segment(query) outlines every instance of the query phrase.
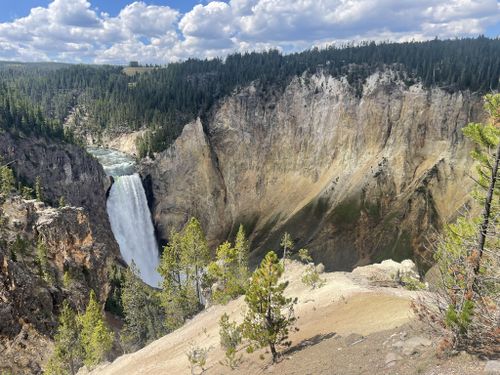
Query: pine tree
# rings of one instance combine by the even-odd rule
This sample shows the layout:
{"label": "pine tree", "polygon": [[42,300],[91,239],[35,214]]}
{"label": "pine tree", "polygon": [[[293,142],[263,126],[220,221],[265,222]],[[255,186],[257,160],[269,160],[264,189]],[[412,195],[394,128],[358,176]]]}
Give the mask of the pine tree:
{"label": "pine tree", "polygon": [[83,350],[79,338],[79,328],[77,318],[75,313],[66,301],[64,301],[59,320],[59,325],[54,339],[55,343],[54,351],[50,359],[44,372],[47,375],[64,375],[68,374],[75,375],[83,361]]}
{"label": "pine tree", "polygon": [[478,175],[477,184],[487,192],[483,195],[476,193],[476,197],[479,201],[483,208],[481,216],[481,226],[478,235],[478,242],[477,247],[478,255],[476,264],[474,267],[474,272],[479,274],[480,262],[482,257],[491,220],[497,220],[496,215],[492,215],[493,211],[498,210],[498,199],[495,203],[494,196],[500,195],[500,184],[498,184],[498,175],[500,163],[500,94],[490,94],[485,96],[485,107],[490,116],[491,123],[487,124],[470,123],[463,131],[465,135],[476,143],[476,150],[472,152],[472,156],[478,163],[477,169]]}
{"label": "pine tree", "polygon": [[242,224],[240,224],[239,229],[236,236],[235,243],[235,249],[238,255],[238,261],[239,273],[238,277],[244,288],[248,282],[249,275],[248,264],[248,260],[250,249],[248,240],[246,236],[245,230]]}
{"label": "pine tree", "polygon": [[193,277],[196,288],[196,292],[200,302],[202,298],[201,293],[201,281],[202,271],[208,264],[210,260],[210,251],[203,231],[200,222],[195,218],[191,218],[183,231],[182,244],[183,250],[181,255],[182,263],[187,271],[186,276],[189,278]]}
{"label": "pine tree", "polygon": [[150,342],[160,337],[166,333],[164,326],[164,316],[159,297],[156,291],[146,285],[141,281],[139,272],[133,261],[129,268],[125,271],[121,297],[123,306],[123,310],[125,323],[121,335],[122,342],[129,351],[134,351],[140,349]]}
{"label": "pine tree", "polygon": [[163,278],[162,285],[162,289],[160,295],[162,304],[165,310],[166,325],[167,329],[172,330],[177,328],[183,324],[186,318],[191,317],[200,310],[200,300],[197,292],[194,274],[194,268],[190,261],[191,257],[187,255],[188,250],[186,249],[184,235],[180,233],[172,232],[170,238],[170,242],[164,249],[158,271]]}
{"label": "pine tree", "polygon": [[238,254],[235,248],[232,247],[230,243],[226,241],[217,248],[216,255],[216,261],[210,263],[207,269],[207,277],[210,281],[210,284],[215,285],[216,287],[212,295],[213,301],[224,304],[230,300],[242,294],[245,290],[241,288],[240,280],[238,278],[239,273]]}
{"label": "pine tree", "polygon": [[281,239],[281,240],[280,244],[283,249],[283,259],[282,257],[283,262],[283,266],[285,267],[285,263],[289,255],[289,251],[293,248],[294,244],[290,234],[287,232],[285,232]]}
{"label": "pine tree", "polygon": [[21,194],[24,199],[29,200],[33,199],[33,189],[27,186],[22,186],[22,189],[20,190]]}
{"label": "pine tree", "polygon": [[93,367],[99,363],[104,359],[111,349],[113,344],[113,332],[107,327],[103,317],[101,307],[96,298],[94,291],[91,291],[88,304],[85,313],[79,316],[79,323],[81,327],[81,335],[80,333],[81,342],[84,352],[84,364],[89,367]]}
{"label": "pine tree", "polygon": [[465,135],[475,143],[476,148],[471,155],[477,162],[477,175],[475,179],[477,186],[474,196],[482,209],[481,216],[474,216],[472,212],[459,217],[456,223],[449,225],[442,235],[438,236],[434,246],[436,263],[441,275],[434,301],[421,301],[415,304],[414,308],[420,318],[435,328],[445,339],[442,347],[450,349],[465,350],[488,357],[498,355],[500,347],[500,332],[498,328],[498,316],[500,316],[500,290],[498,286],[500,275],[500,202],[499,168],[500,160],[500,94],[486,96],[486,108],[490,115],[490,122],[486,124],[471,123],[463,130]]}
{"label": "pine tree", "polygon": [[40,273],[43,278],[47,283],[51,284],[54,282],[54,278],[49,266],[48,255],[48,249],[46,244],[42,237],[39,237],[37,242],[36,249],[36,255],[38,264],[40,268]]}
{"label": "pine tree", "polygon": [[278,357],[277,346],[289,346],[290,342],[287,341],[289,332],[296,320],[293,307],[296,303],[296,299],[288,298],[284,296],[284,291],[289,283],[285,282],[278,282],[284,271],[284,267],[279,261],[278,257],[275,253],[271,251],[264,258],[260,266],[253,274],[245,298],[248,309],[243,322],[243,336],[251,341],[251,349],[269,346],[273,359],[274,363]]}
{"label": "pine tree", "polygon": [[219,246],[216,252],[216,260],[207,266],[207,280],[210,285],[216,286],[213,291],[212,298],[215,302],[224,304],[242,294],[244,294],[248,283],[249,274],[247,262],[248,256],[248,244],[243,227],[241,224],[233,248],[229,242],[225,242]]}
{"label": "pine tree", "polygon": [[[14,185],[15,180],[14,177],[12,170],[6,165],[0,165],[0,194],[5,196],[9,195]],[[1,164],[1,158],[0,160],[0,164]]]}

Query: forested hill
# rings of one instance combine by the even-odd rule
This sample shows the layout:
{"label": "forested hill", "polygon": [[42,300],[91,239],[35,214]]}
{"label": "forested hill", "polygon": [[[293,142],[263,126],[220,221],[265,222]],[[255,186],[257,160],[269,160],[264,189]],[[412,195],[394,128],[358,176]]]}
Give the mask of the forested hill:
{"label": "forested hill", "polygon": [[65,131],[60,121],[48,118],[46,118],[42,112],[41,107],[33,104],[17,91],[0,82],[0,132],[6,131],[15,136],[35,135],[69,142],[75,142],[73,133],[69,128]]}
{"label": "forested hill", "polygon": [[398,43],[367,43],[322,49],[314,49],[287,55],[274,51],[230,55],[226,59],[200,60],[192,59],[179,63],[173,63],[145,74],[130,77],[122,73],[121,67],[111,66],[31,64],[0,64],[0,78],[13,90],[28,98],[33,103],[40,106],[43,114],[61,123],[76,106],[84,109],[87,125],[97,132],[110,128],[121,128],[135,130],[146,126],[150,130],[142,141],[140,152],[164,150],[179,134],[185,123],[206,113],[217,100],[229,94],[236,88],[257,80],[263,85],[268,85],[280,90],[295,76],[323,71],[336,77],[344,75],[357,91],[358,96],[362,94],[362,86],[366,78],[375,71],[389,68],[397,72],[399,77],[409,85],[418,82],[427,87],[438,86],[449,91],[468,90],[475,92],[497,91],[500,87],[500,39],[491,39],[480,37],[475,39]]}

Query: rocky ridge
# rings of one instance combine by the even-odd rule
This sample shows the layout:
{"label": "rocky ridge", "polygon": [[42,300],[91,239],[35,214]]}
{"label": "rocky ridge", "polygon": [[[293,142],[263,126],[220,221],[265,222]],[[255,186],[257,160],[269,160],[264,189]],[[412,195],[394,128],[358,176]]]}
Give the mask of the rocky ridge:
{"label": "rocky ridge", "polygon": [[[123,355],[110,363],[103,363],[89,373],[97,375],[130,374],[159,374],[170,373],[183,374],[202,373],[200,368],[191,370],[186,353],[192,348],[203,348],[209,351],[204,373],[216,375],[227,374],[316,374],[357,375],[361,374],[442,375],[466,375],[474,373],[485,374],[490,363],[486,363],[464,353],[456,358],[436,358],[436,350],[441,339],[427,332],[414,317],[410,305],[411,301],[427,291],[409,291],[399,285],[395,287],[383,287],[373,284],[373,279],[378,279],[381,271],[386,271],[387,278],[396,281],[395,274],[414,274],[417,268],[410,260],[401,263],[385,262],[372,266],[355,268],[356,273],[336,272],[322,272],[323,286],[312,289],[299,281],[307,266],[293,261],[288,261],[284,280],[290,282],[284,293],[298,299],[294,309],[299,330],[290,332],[291,347],[282,350],[283,355],[278,363],[272,365],[270,352],[266,349],[261,349],[251,354],[246,353],[244,344],[240,350],[241,361],[235,371],[224,365],[224,352],[220,345],[219,328],[219,319],[224,312],[237,322],[241,322],[246,308],[243,296],[224,305],[212,305],[177,330],[153,342],[137,352]],[[86,369],[80,369],[79,374],[89,374]]]}
{"label": "rocky ridge", "polygon": [[43,199],[53,205],[57,205],[60,198],[63,197],[65,202],[71,206],[84,208],[88,212],[94,235],[111,245],[110,251],[115,252],[119,250],[112,234],[106,210],[106,194],[112,184],[99,162],[78,145],[53,141],[43,138],[15,136],[3,131],[0,135],[0,157],[6,162],[10,163],[18,181],[33,187],[37,177],[40,177],[42,189]]}

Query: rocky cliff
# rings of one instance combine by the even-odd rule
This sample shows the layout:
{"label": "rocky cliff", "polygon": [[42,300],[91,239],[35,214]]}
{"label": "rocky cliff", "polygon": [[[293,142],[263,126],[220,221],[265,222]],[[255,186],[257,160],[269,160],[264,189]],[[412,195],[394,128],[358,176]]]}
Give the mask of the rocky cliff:
{"label": "rocky cliff", "polygon": [[[7,133],[0,133],[0,155],[4,161],[9,162],[18,179],[25,184],[34,185],[36,177],[40,176],[44,199],[49,203],[56,203],[62,195],[68,206],[61,208],[54,208],[45,203],[23,199],[19,196],[0,197],[0,373],[27,374],[40,373],[41,366],[51,354],[51,337],[55,332],[59,311],[64,300],[68,301],[73,308],[82,311],[87,303],[90,289],[95,290],[101,301],[106,301],[112,287],[111,275],[122,262],[117,244],[111,231],[106,211],[106,192],[109,187],[109,182],[98,162],[78,146],[32,137],[13,137]],[[43,243],[43,250],[38,246],[38,242]]]}
{"label": "rocky cliff", "polygon": [[106,211],[106,194],[111,185],[110,181],[99,162],[77,145],[48,140],[44,138],[28,137],[15,137],[4,131],[0,136],[0,157],[5,161],[10,163],[18,180],[31,186],[35,185],[36,176],[40,177],[44,200],[56,206],[62,196],[69,206],[84,207],[88,212],[94,235],[101,237],[104,242],[112,244],[113,248],[109,250],[117,253],[118,247],[112,234]]}
{"label": "rocky cliff", "polygon": [[426,236],[454,216],[457,209],[467,202],[472,182],[466,175],[470,169],[469,145],[462,136],[461,128],[469,122],[483,118],[481,98],[468,92],[449,93],[438,88],[426,89],[419,85],[407,86],[396,80],[390,71],[369,76],[360,98],[347,81],[323,75],[303,76],[295,79],[281,92],[257,84],[244,88],[222,101],[208,118],[188,124],[175,144],[152,161],[143,162],[142,173],[151,190],[153,214],[160,237],[166,241],[171,230],[180,228],[192,214],[200,218],[213,245],[229,237],[242,222],[251,234],[255,260],[269,249],[278,247],[280,235],[285,231],[292,232],[297,248],[308,247],[317,261],[323,262],[330,270],[343,270],[387,258],[402,259],[411,256],[420,262]]}
{"label": "rocky cliff", "polygon": [[[41,364],[46,361],[51,352],[51,338],[57,325],[57,319],[63,300],[68,301],[72,307],[80,311],[84,310],[91,289],[95,290],[102,301],[106,300],[111,287],[109,278],[110,270],[120,264],[120,258],[112,243],[107,243],[96,239],[90,223],[89,217],[84,209],[75,207],[51,208],[40,202],[23,200],[19,197],[11,197],[0,205],[2,220],[0,232],[0,372],[4,370],[11,373],[39,373]],[[36,248],[39,241],[43,242],[45,251]]]}
{"label": "rocky cliff", "polygon": [[145,130],[132,131],[127,127],[111,127],[106,129],[102,129],[93,122],[84,105],[79,105],[71,110],[64,123],[64,127],[71,130],[77,138],[81,139],[89,146],[112,148],[131,155],[138,156],[138,151],[136,145],[136,139],[145,134]]}

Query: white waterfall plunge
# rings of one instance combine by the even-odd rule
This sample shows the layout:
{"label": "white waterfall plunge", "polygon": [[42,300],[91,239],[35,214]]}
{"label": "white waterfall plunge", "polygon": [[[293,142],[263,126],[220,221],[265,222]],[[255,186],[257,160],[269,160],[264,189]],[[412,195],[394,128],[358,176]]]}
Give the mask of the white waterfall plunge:
{"label": "white waterfall plunge", "polygon": [[107,203],[107,209],[112,229],[120,248],[121,253],[125,261],[129,264],[134,261],[141,274],[141,278],[151,286],[158,287],[161,280],[161,278],[157,271],[159,263],[158,246],[155,238],[153,225],[146,197],[139,174],[117,177],[112,187],[110,193]]}
{"label": "white waterfall plunge", "polygon": [[107,204],[107,209],[112,231],[119,246],[122,257],[129,265],[133,260],[139,271],[142,280],[153,287],[158,287],[162,277],[156,272],[159,264],[159,254],[152,221],[144,189],[139,175],[134,172],[134,160],[127,155],[114,150],[92,148],[87,150],[100,161],[108,175],[112,175],[115,181],[111,188]]}

